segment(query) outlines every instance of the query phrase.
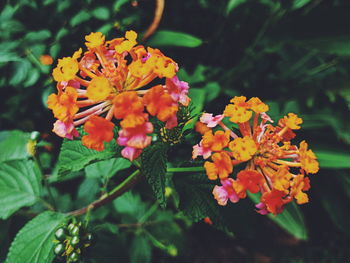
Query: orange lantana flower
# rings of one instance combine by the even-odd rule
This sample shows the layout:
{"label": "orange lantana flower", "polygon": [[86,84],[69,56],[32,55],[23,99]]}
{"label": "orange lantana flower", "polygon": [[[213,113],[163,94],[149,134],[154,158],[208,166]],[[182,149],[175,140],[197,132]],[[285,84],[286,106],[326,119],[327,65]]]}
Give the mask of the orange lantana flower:
{"label": "orange lantana flower", "polygon": [[104,148],[104,142],[109,142],[113,139],[114,135],[113,129],[115,125],[111,122],[101,117],[97,116],[91,116],[88,121],[84,124],[84,130],[89,134],[83,136],[82,139],[83,144],[90,148],[98,151],[102,151]]}
{"label": "orange lantana flower", "polygon": [[[165,127],[169,129],[174,128],[177,124],[177,113],[180,106],[188,106],[190,100],[187,95],[189,87],[187,83],[179,80],[177,76],[178,66],[175,61],[161,53],[158,49],[146,48],[137,44],[137,33],[133,31],[127,31],[124,37],[116,38],[107,42],[102,32],[93,32],[85,37],[87,51],[83,53],[82,48],[75,52],[72,57],[66,57],[59,59],[57,65],[52,74],[54,79],[57,83],[57,94],[50,94],[48,101],[49,108],[53,110],[55,117],[58,118],[53,131],[59,136],[71,139],[79,135],[75,127],[85,123],[89,133],[82,141],[85,146],[97,150],[103,150],[103,141],[109,140],[110,130],[110,125],[103,125],[102,121],[95,118],[90,119],[91,116],[102,116],[108,123],[119,122],[122,128],[118,134],[117,143],[125,147],[122,151],[123,156],[131,160],[138,157],[143,149],[152,142],[147,134],[153,133],[153,124],[148,121],[149,115],[155,116],[158,120],[165,123]],[[97,126],[107,130],[103,131],[92,132]]]}
{"label": "orange lantana flower", "polygon": [[[319,168],[316,156],[305,141],[301,142],[299,148],[290,141],[297,135],[291,130],[299,130],[303,120],[294,113],[289,113],[278,121],[276,126],[272,126],[273,120],[265,113],[270,108],[258,98],[254,97],[248,100],[245,96],[234,97],[226,107],[223,115],[214,116],[209,113],[204,113],[200,119],[201,125],[200,131],[204,130],[203,125],[210,130],[204,133],[200,142],[193,147],[193,159],[201,155],[205,159],[211,158],[213,162],[207,161],[203,164],[207,175],[210,180],[226,178],[232,180],[231,184],[221,180],[225,185],[215,187],[214,196],[220,205],[226,204],[228,195],[232,197],[232,202],[237,202],[237,198],[245,198],[247,190],[253,193],[262,193],[260,203],[256,205],[259,214],[281,213],[285,205],[295,199],[298,204],[308,203],[308,197],[305,192],[310,188],[308,174],[317,172]],[[247,161],[245,167],[237,175],[235,179],[229,177],[235,165],[239,165]],[[239,129],[234,131],[227,126],[227,122],[232,122]]]}
{"label": "orange lantana flower", "polygon": [[214,180],[218,178],[223,179],[228,177],[230,173],[232,173],[233,168],[231,160],[228,154],[224,152],[220,152],[222,153],[214,153],[212,156],[213,163],[208,161],[205,162],[204,167],[208,176],[209,179]]}

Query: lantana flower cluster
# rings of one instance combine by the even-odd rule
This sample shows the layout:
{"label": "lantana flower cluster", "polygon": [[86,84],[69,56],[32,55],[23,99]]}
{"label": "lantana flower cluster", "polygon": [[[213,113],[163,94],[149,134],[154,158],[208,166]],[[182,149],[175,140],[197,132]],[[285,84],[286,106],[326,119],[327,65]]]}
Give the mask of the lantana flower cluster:
{"label": "lantana flower cluster", "polygon": [[87,51],[83,53],[81,48],[70,57],[59,58],[57,66],[53,71],[53,77],[57,84],[57,93],[48,96],[48,105],[57,120],[54,124],[53,131],[58,135],[65,138],[72,139],[79,136],[77,126],[84,125],[84,129],[87,134],[82,137],[82,142],[86,147],[100,151],[104,149],[104,142],[111,142],[114,138],[114,128],[116,124],[121,126],[116,140],[119,145],[124,147],[121,153],[123,157],[133,160],[139,156],[144,148],[151,144],[154,128],[149,119],[153,116],[165,124],[165,128],[171,129],[177,126],[177,113],[180,105],[188,106],[190,100],[187,95],[189,87],[187,83],[179,80],[177,76],[178,66],[171,58],[167,57],[157,49],[137,45],[137,34],[133,31],[127,31],[124,37],[106,41],[104,34],[97,32],[85,36]]}
{"label": "lantana flower cluster", "polygon": [[[269,107],[258,98],[254,97],[248,100],[245,96],[234,97],[226,107],[222,115],[213,116],[209,113],[204,113],[196,125],[196,130],[202,134],[201,142],[193,147],[193,159],[201,156],[205,159],[204,166],[207,175],[210,180],[220,179],[221,185],[216,185],[213,190],[213,194],[219,205],[226,205],[229,199],[233,204],[246,197],[248,191],[254,194],[260,192],[261,196],[260,203],[256,204],[257,212],[264,215],[270,213],[277,214],[282,212],[286,204],[295,199],[297,204],[303,204],[308,202],[308,195],[304,192],[310,189],[310,181],[307,175],[318,173],[319,165],[316,157],[312,150],[308,149],[308,145],[304,140],[297,146],[290,142],[296,135],[293,130],[299,130],[303,120],[293,113],[289,113],[278,121],[276,125],[272,125],[273,121],[267,114]],[[232,176],[235,169],[239,170],[234,179]]]}

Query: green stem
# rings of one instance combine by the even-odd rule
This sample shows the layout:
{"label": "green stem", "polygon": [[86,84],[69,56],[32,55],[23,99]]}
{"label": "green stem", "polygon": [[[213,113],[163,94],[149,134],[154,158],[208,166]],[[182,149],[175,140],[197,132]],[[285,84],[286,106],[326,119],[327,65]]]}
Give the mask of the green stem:
{"label": "green stem", "polygon": [[[57,207],[56,205],[55,198],[54,200],[53,194],[50,187],[48,180],[45,176],[43,176],[44,184],[47,189],[50,201],[51,201],[51,204],[48,202],[44,200],[41,201],[43,201],[45,206],[47,206],[50,210],[55,211]],[[43,172],[40,160],[34,154],[33,159],[35,164],[40,171],[42,175],[43,173]]]}
{"label": "green stem", "polygon": [[149,208],[147,212],[146,210],[146,213],[140,218],[139,222],[140,224],[144,224],[149,217],[155,212],[156,212],[156,211],[158,207],[158,202],[155,202],[150,209]]}
{"label": "green stem", "polygon": [[149,232],[147,230],[143,229],[144,233],[148,236],[149,239],[155,247],[156,247],[163,250],[167,250],[168,247],[161,242],[157,239]]}
{"label": "green stem", "polygon": [[136,170],[120,184],[113,189],[113,190],[106,194],[101,197],[100,199],[93,202],[87,206],[83,208],[69,212],[68,215],[75,216],[77,216],[85,214],[89,211],[96,208],[100,207],[112,201],[133,187],[141,177],[142,174],[141,174],[140,170]]}
{"label": "green stem", "polygon": [[201,166],[199,167],[178,167],[168,168],[167,171],[169,173],[173,173],[190,172],[201,172],[205,171],[205,168]]}

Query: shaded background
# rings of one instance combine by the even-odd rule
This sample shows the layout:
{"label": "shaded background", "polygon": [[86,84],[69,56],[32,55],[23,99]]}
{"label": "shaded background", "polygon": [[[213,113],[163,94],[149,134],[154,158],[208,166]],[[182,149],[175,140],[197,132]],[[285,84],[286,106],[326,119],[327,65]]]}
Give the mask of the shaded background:
{"label": "shaded background", "polygon": [[[229,234],[202,222],[193,225],[181,216],[177,216],[175,205],[164,212],[171,220],[153,231],[167,232],[167,237],[160,238],[176,244],[177,256],[173,257],[167,249],[158,247],[152,238],[127,240],[132,231],[106,232],[99,235],[101,241],[91,256],[91,262],[113,262],[117,258],[124,262],[148,262],[350,262],[349,244],[350,226],[350,176],[350,123],[349,119],[350,87],[350,2],[333,0],[296,0],[292,1],[254,0],[231,0],[227,1],[205,0],[172,1],[168,0],[159,26],[155,34],[142,44],[158,48],[180,65],[180,78],[190,83],[195,109],[216,113],[221,113],[231,97],[236,95],[257,96],[270,105],[270,116],[277,118],[290,111],[297,113],[304,119],[303,129],[297,132],[299,140],[306,139],[318,155],[321,167],[320,173],[311,177],[310,203],[302,206],[303,225],[298,227],[306,232],[304,240],[299,240],[286,232],[269,219],[256,214],[249,199],[223,210],[227,215]],[[61,140],[51,133],[53,116],[46,106],[46,97],[56,89],[50,74],[53,66],[45,66],[40,63],[40,55],[48,54],[55,59],[70,55],[85,43],[84,36],[92,32],[101,31],[109,39],[121,36],[126,30],[145,31],[152,21],[156,1],[147,0],[139,1],[117,0],[113,1],[27,0],[1,2],[0,23],[0,130],[39,131],[54,147],[48,151],[42,151],[41,157],[48,174],[55,163]],[[62,203],[62,211],[69,210],[70,203],[79,207],[78,197],[75,193],[85,183],[85,189],[91,193],[89,184],[79,178],[57,185],[57,195]],[[1,259],[5,256],[10,242],[18,230],[26,221],[26,216],[19,214],[13,218],[0,224]],[[130,200],[137,206],[146,207],[154,201],[146,185],[141,183]],[[186,141],[170,153],[175,161],[186,156],[190,159],[190,146],[199,140]],[[107,216],[95,219],[114,223],[124,216]],[[132,254],[142,255],[137,259]]]}

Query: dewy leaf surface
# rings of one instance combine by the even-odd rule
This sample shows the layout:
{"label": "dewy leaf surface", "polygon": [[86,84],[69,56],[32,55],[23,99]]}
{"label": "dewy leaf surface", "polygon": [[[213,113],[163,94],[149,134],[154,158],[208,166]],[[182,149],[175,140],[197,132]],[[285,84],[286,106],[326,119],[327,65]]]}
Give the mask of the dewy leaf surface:
{"label": "dewy leaf surface", "polygon": [[29,160],[14,160],[1,163],[0,168],[0,219],[6,219],[19,209],[25,206],[29,206],[33,205],[41,194],[42,187],[41,186],[41,173],[33,161]]}
{"label": "dewy leaf surface", "polygon": [[54,241],[54,233],[57,228],[65,219],[65,215],[63,214],[48,211],[39,215],[26,224],[18,233],[12,243],[5,263],[50,263],[54,259],[53,246],[55,245]]}

